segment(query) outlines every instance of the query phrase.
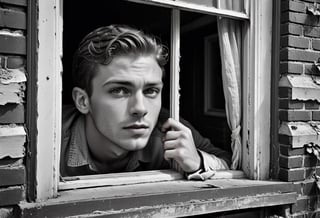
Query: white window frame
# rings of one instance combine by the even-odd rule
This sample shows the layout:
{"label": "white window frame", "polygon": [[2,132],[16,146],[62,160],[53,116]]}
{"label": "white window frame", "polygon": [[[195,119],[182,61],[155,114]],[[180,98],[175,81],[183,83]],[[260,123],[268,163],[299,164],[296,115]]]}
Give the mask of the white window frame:
{"label": "white window frame", "polygon": [[[238,19],[250,20],[244,29],[243,50],[245,56],[243,72],[243,127],[242,131],[243,151],[243,163],[242,169],[249,178],[260,180],[269,178],[270,132],[270,102],[271,58],[271,37],[272,23],[270,18],[272,14],[272,4],[269,0],[255,1],[250,1],[250,10],[248,14],[187,3],[179,1],[165,0],[130,0],[136,2],[173,8],[173,31],[172,36],[179,37],[179,23],[178,19],[179,9]],[[38,62],[37,69],[38,81],[37,110],[38,114],[37,121],[37,141],[36,182],[37,200],[41,201],[58,196],[61,128],[62,88],[62,65],[61,61],[62,53],[62,31],[63,19],[62,0],[50,0],[42,1],[38,0],[39,11],[38,36],[39,41],[38,50]],[[176,119],[179,114],[179,95],[178,91],[179,83],[179,73],[173,73],[174,78],[171,84],[172,96],[171,103],[175,102],[170,114]],[[177,58],[171,60],[171,68],[173,72],[179,72],[179,44],[175,43],[170,52]]]}

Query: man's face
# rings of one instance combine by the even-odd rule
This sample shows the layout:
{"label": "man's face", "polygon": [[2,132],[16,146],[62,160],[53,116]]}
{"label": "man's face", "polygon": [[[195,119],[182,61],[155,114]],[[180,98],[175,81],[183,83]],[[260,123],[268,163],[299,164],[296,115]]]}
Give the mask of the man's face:
{"label": "man's face", "polygon": [[89,115],[91,120],[94,124],[96,131],[107,140],[111,142],[118,153],[142,149],[146,146],[152,131],[157,121],[161,106],[161,93],[163,85],[162,80],[162,71],[155,59],[151,56],[141,56],[137,57],[131,56],[121,56],[113,59],[109,65],[99,65],[97,75],[93,78],[92,83],[93,90],[90,99],[90,110]]}

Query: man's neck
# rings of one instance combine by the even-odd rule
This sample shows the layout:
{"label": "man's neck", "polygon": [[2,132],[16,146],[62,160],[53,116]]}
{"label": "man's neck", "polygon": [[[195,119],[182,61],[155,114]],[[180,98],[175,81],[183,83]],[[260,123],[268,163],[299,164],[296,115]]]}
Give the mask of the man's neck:
{"label": "man's neck", "polygon": [[101,133],[96,127],[90,115],[86,115],[85,124],[85,128],[87,139],[88,146],[91,153],[94,158],[101,163],[112,163],[125,159],[129,152],[121,148],[104,136]]}

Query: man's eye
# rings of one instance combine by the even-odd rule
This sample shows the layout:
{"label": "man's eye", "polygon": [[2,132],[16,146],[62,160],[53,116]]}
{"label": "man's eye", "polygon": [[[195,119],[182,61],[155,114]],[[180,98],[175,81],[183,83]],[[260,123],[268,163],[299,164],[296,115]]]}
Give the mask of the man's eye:
{"label": "man's eye", "polygon": [[160,90],[161,89],[155,88],[148,88],[144,90],[144,93],[147,97],[154,98],[159,94]]}
{"label": "man's eye", "polygon": [[128,89],[124,87],[119,87],[115,88],[110,89],[110,91],[108,92],[117,97],[123,97],[129,95],[130,93]]}

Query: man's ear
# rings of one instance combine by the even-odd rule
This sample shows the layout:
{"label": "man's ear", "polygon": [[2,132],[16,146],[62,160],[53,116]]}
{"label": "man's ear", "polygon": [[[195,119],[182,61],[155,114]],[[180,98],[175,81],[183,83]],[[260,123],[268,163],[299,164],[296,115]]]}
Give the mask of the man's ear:
{"label": "man's ear", "polygon": [[86,91],[78,87],[74,87],[72,91],[72,96],[74,103],[76,107],[81,113],[86,114],[88,113],[90,108],[90,104],[89,97]]}

